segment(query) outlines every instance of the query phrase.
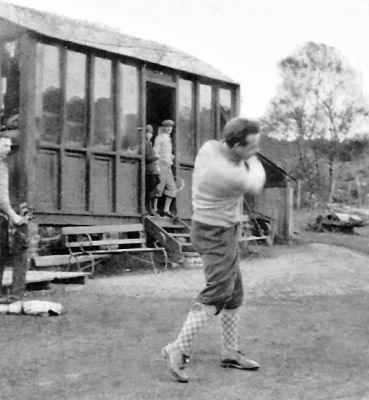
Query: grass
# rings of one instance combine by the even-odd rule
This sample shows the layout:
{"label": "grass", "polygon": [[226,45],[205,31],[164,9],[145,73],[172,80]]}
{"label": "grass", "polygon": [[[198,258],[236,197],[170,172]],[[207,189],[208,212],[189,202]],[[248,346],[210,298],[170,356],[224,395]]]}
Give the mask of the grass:
{"label": "grass", "polygon": [[220,369],[218,365],[219,341],[217,329],[205,329],[196,345],[197,351],[191,362],[190,375],[192,379],[189,385],[178,384],[172,380],[160,356],[160,347],[176,335],[188,308],[189,299],[166,299],[134,297],[96,293],[86,291],[82,293],[54,293],[54,299],[63,302],[68,312],[61,317],[49,318],[32,318],[3,315],[3,323],[0,327],[0,346],[2,350],[0,386],[0,399],[27,400],[55,399],[90,400],[106,399],[113,400],[147,399],[228,400],[253,400],[334,399],[339,398],[360,399],[369,393],[366,372],[369,367],[368,316],[367,311],[368,295],[354,295],[338,297],[317,296],[293,299],[275,299],[268,296],[250,300],[242,312],[243,345],[248,348],[249,356],[261,362],[262,368],[256,373]]}

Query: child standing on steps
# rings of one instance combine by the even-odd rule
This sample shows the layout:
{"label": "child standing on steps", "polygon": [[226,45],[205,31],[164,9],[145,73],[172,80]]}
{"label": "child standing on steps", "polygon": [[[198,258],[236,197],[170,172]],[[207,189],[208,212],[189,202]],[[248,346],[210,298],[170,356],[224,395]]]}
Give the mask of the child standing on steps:
{"label": "child standing on steps", "polygon": [[165,199],[163,214],[165,216],[173,217],[170,210],[171,205],[177,194],[177,189],[172,170],[173,162],[174,158],[172,146],[171,133],[173,132],[174,122],[170,120],[164,120],[159,128],[158,134],[155,140],[154,149],[159,158],[160,174],[160,182],[158,186],[158,192],[154,201],[154,208],[157,213],[158,209],[158,199],[164,195]]}

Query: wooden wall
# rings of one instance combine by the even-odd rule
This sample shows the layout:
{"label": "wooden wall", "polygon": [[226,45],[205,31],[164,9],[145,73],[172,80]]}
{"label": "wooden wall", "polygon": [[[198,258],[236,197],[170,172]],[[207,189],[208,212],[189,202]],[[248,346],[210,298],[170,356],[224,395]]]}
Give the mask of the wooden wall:
{"label": "wooden wall", "polygon": [[[24,33],[20,39],[22,43],[20,83],[19,143],[14,158],[16,162],[11,178],[18,183],[11,191],[15,202],[26,201],[32,206],[37,223],[48,225],[115,223],[124,218],[130,219],[141,218],[144,212],[144,164],[142,136],[137,143],[137,130],[146,125],[146,82],[171,85],[175,93],[174,110],[176,129],[173,141],[176,153],[175,171],[186,185],[178,197],[176,206],[179,216],[188,219],[192,216],[191,193],[193,164],[196,153],[205,140],[218,139],[220,131],[226,120],[237,114],[239,109],[238,86],[148,64],[141,61],[120,57],[90,48]],[[98,67],[105,72],[107,85],[96,84]],[[111,141],[97,143],[101,148],[96,148],[96,139],[100,137]],[[134,145],[136,153],[127,152]],[[132,109],[132,97],[136,102]]]}
{"label": "wooden wall", "polygon": [[272,235],[278,240],[287,241],[291,239],[293,231],[293,191],[291,185],[289,184],[285,187],[265,188],[262,193],[254,198],[253,206],[253,210],[272,218]]}

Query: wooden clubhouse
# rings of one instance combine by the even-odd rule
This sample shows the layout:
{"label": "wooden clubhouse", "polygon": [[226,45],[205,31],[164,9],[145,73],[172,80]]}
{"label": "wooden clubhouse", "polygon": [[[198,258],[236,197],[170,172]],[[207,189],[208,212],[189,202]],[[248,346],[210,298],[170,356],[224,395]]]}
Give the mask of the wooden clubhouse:
{"label": "wooden clubhouse", "polygon": [[111,28],[0,2],[0,84],[1,128],[8,131],[14,139],[14,154],[10,156],[11,183],[11,198],[14,205],[25,201],[33,210],[33,224],[37,226],[106,225],[143,222],[145,211],[145,193],[144,126],[150,122],[156,131],[161,121],[171,118],[175,123],[173,141],[175,156],[174,174],[185,183],[175,205],[179,217],[186,222],[191,219],[191,183],[194,158],[199,148],[206,140],[218,138],[221,130],[228,119],[239,114],[239,84],[207,64],[192,56],[162,44],[129,36]]}

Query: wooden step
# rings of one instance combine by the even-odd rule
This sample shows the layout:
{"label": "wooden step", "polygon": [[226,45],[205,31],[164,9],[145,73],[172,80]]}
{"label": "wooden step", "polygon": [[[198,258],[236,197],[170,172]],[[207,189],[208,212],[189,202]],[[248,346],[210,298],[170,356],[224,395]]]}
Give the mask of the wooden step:
{"label": "wooden step", "polygon": [[174,220],[168,217],[145,217],[147,218],[154,222],[157,225],[164,228],[165,227],[184,227],[184,226],[180,221],[176,222],[172,221]]}
{"label": "wooden step", "polygon": [[186,228],[186,226],[180,223],[174,223],[166,222],[168,223],[163,223],[158,225],[165,229],[166,228],[177,229],[181,229]]}
{"label": "wooden step", "polygon": [[[85,284],[87,278],[90,274],[86,272],[68,272],[46,271],[40,271],[30,270],[26,272],[26,285],[28,286],[37,284],[46,283],[46,284],[51,282],[56,283],[70,283]],[[3,287],[10,287],[12,282],[12,270],[5,270],[3,278]]]}
{"label": "wooden step", "polygon": [[250,236],[246,237],[242,237],[239,241],[241,242],[248,241],[267,240],[270,239],[270,236]]}

